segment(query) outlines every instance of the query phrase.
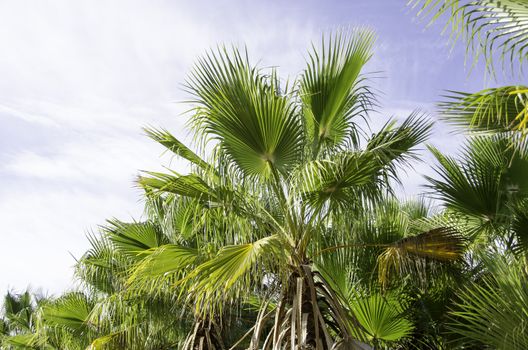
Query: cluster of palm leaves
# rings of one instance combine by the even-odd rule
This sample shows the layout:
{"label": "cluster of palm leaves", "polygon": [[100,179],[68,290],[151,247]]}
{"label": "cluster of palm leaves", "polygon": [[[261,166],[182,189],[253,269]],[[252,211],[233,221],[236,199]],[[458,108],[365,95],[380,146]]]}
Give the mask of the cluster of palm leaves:
{"label": "cluster of palm leaves", "polygon": [[[308,53],[305,70],[292,82],[282,80],[275,69],[266,70],[253,65],[245,52],[223,46],[199,59],[186,84],[193,108],[188,122],[194,135],[194,151],[165,129],[145,129],[148,136],[188,164],[188,174],[145,172],[136,181],[145,193],[145,219],[133,223],[110,220],[89,238],[91,247],[76,263],[76,275],[82,287],[57,298],[34,298],[29,293],[7,296],[0,321],[0,345],[6,349],[479,349],[528,349],[528,270],[526,266],[528,242],[528,144],[525,140],[526,119],[524,102],[527,91],[522,86],[493,89],[474,94],[453,93],[453,99],[441,105],[443,118],[474,133],[457,157],[449,157],[429,146],[437,160],[436,175],[428,178],[430,195],[443,205],[441,211],[424,199],[402,203],[395,195],[401,173],[414,161],[431,131],[432,122],[418,113],[386,123],[379,131],[369,129],[369,114],[377,105],[363,68],[372,55],[373,34],[363,29],[329,35]],[[453,16],[480,25],[475,3],[426,1],[423,8],[453,9]],[[492,14],[524,8],[522,2],[511,1]],[[486,0],[481,11],[485,16],[492,3]],[[508,40],[503,42],[505,50],[516,50]]]}

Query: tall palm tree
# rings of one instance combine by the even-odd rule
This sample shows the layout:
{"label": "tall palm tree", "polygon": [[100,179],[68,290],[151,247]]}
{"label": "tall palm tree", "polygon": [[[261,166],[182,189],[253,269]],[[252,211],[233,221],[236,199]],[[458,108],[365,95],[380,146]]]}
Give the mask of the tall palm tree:
{"label": "tall palm tree", "polygon": [[[379,341],[383,334],[373,334],[361,313],[351,311],[387,302],[374,296],[363,302],[344,303],[316,263],[331,252],[364,249],[361,243],[352,241],[350,218],[360,215],[387,196],[392,196],[391,180],[398,180],[398,169],[416,157],[417,146],[427,138],[431,128],[430,122],[414,113],[400,124],[389,122],[378,132],[367,138],[359,125],[375,102],[361,71],[370,58],[373,35],[369,31],[359,30],[323,38],[322,46],[309,52],[306,69],[292,85],[282,82],[274,69],[269,74],[251,65],[246,54],[234,49],[221,48],[199,60],[186,86],[193,97],[194,108],[190,120],[198,144],[203,149],[212,149],[212,158],[206,161],[165,130],[147,130],[149,135],[191,164],[191,174],[148,172],[138,180],[151,198],[161,197],[171,202],[179,216],[171,218],[170,228],[179,230],[179,243],[154,249],[132,272],[129,282],[132,289],[138,291],[159,291],[171,286],[181,291],[180,299],[188,302],[204,320],[211,322],[228,309],[235,309],[257,295],[261,306],[257,320],[248,333],[251,338],[249,348],[279,349],[283,347],[325,349],[362,347],[358,341]],[[391,271],[414,259],[456,260],[460,257],[462,242],[457,233],[447,227],[437,227],[426,232],[376,245],[383,250],[379,262],[381,271]]]}

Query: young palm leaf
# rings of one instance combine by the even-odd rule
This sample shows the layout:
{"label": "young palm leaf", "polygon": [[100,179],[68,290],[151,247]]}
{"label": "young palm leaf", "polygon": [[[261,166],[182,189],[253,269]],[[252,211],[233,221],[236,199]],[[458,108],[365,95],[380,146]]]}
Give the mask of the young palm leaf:
{"label": "young palm leaf", "polygon": [[323,37],[320,51],[315,48],[309,54],[309,60],[307,66],[300,79],[300,96],[303,103],[303,113],[308,135],[308,139],[312,146],[315,155],[322,149],[327,148],[331,149],[348,143],[357,144],[358,138],[356,120],[360,117],[366,117],[365,113],[371,108],[373,101],[372,95],[367,87],[363,85],[364,79],[361,75],[361,71],[370,58],[374,37],[372,32],[365,30],[358,30],[350,33],[337,33],[333,36]]}

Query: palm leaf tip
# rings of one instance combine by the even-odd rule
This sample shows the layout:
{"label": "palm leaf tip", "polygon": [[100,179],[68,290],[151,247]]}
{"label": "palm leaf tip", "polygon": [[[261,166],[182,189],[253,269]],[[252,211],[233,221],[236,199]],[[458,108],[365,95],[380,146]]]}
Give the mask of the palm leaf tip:
{"label": "palm leaf tip", "polygon": [[178,156],[183,158],[196,165],[203,169],[210,169],[211,166],[190,149],[182,142],[180,141],[168,131],[164,129],[160,129],[149,127],[144,127],[143,130],[148,137],[162,145],[168,150]]}
{"label": "palm leaf tip", "polygon": [[364,78],[361,73],[364,66],[370,58],[375,35],[370,30],[356,29],[349,33],[343,32],[338,32],[333,35],[323,36],[320,51],[315,48],[310,52],[306,68],[301,76],[300,90],[309,138],[313,142],[314,150],[320,149],[323,145],[327,147],[336,147],[347,140],[354,142],[357,132],[354,118],[362,115],[375,104],[375,99],[369,88],[363,84]]}

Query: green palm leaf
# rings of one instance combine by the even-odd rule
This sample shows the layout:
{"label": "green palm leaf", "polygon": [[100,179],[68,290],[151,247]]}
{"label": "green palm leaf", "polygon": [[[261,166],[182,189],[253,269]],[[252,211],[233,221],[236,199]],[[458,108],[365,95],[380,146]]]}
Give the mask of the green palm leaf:
{"label": "green palm leaf", "polygon": [[366,150],[372,153],[376,158],[382,169],[395,180],[398,180],[398,173],[397,169],[401,169],[401,165],[406,165],[410,160],[417,159],[417,147],[429,137],[432,131],[433,123],[424,116],[415,111],[398,125],[393,121],[388,121],[379,132],[375,133],[368,141]]}
{"label": "green palm leaf", "polygon": [[94,303],[84,294],[73,292],[64,295],[52,302],[47,304],[43,307],[43,318],[47,324],[67,329],[79,335],[84,334],[89,330],[89,325],[87,322],[94,305]]}
{"label": "green palm leaf", "polygon": [[179,279],[188,268],[193,266],[199,257],[198,250],[191,248],[171,244],[167,244],[144,252],[142,260],[135,264],[129,271],[127,282],[128,286],[134,293],[138,291],[146,291],[153,294],[161,292],[174,286],[175,282]]}
{"label": "green palm leaf", "polygon": [[314,206],[319,205],[330,199],[336,203],[347,201],[350,196],[345,192],[352,187],[358,187],[376,182],[375,178],[379,171],[380,167],[371,152],[344,152],[338,154],[331,159],[311,162],[305,165],[298,176],[299,188],[302,192],[302,197]]}
{"label": "green palm leaf", "polygon": [[150,138],[166,147],[169,150],[175,154],[187,160],[205,170],[211,170],[211,165],[203,160],[168,131],[164,129],[158,129],[149,127],[143,129]]}
{"label": "green palm leaf", "polygon": [[5,337],[1,340],[0,345],[9,346],[9,348],[24,350],[34,350],[38,345],[38,335],[30,333],[25,334],[19,334]]}
{"label": "green palm leaf", "polygon": [[344,141],[357,142],[357,132],[355,122],[358,116],[365,116],[365,112],[372,107],[372,95],[366,86],[362,85],[364,81],[360,74],[364,66],[370,58],[374,37],[372,32],[364,30],[348,33],[337,33],[333,36],[323,37],[320,51],[314,48],[309,54],[309,59],[307,66],[300,79],[300,91],[308,134],[316,153],[322,147],[326,146],[331,148],[342,145]]}
{"label": "green palm leaf", "polygon": [[[256,284],[264,282],[264,275],[266,270],[257,268],[257,265],[272,267],[285,262],[285,254],[282,240],[279,235],[272,235],[250,243],[223,247],[214,257],[196,267],[183,281],[190,280],[190,289],[197,299],[196,305],[199,312],[208,311],[207,308],[214,308],[218,305],[228,302],[231,297],[238,299],[252,290]],[[238,288],[232,288],[237,283],[239,284]]]}
{"label": "green palm leaf", "polygon": [[451,332],[464,337],[469,343],[486,344],[498,349],[504,349],[519,350],[528,348],[528,277],[525,264],[521,262],[513,262],[503,257],[496,256],[492,259],[487,259],[486,263],[491,273],[485,276],[481,282],[476,282],[465,288],[458,293],[459,301],[452,313],[450,328]]}
{"label": "green palm leaf", "polygon": [[378,195],[383,183],[387,186],[389,182],[381,180],[387,180],[389,176],[396,180],[398,179],[398,165],[404,164],[416,157],[415,151],[417,146],[429,137],[432,126],[431,122],[414,112],[398,126],[393,122],[388,122],[378,133],[374,134],[368,142],[365,151],[359,151],[353,152],[345,151],[333,154],[330,158],[305,163],[296,176],[299,183],[298,187],[302,192],[303,197],[311,204],[316,205],[331,199],[336,203],[353,203],[354,199],[366,194],[371,198]]}
{"label": "green palm leaf", "polygon": [[489,69],[493,72],[493,56],[499,54],[502,62],[509,61],[512,68],[516,62],[521,66],[527,61],[528,35],[528,3],[523,0],[481,0],[477,1],[469,0],[410,0],[409,2],[413,7],[421,4],[420,16],[432,16],[433,21],[448,13],[448,22],[451,26],[456,38],[461,37],[467,42],[467,52],[475,53],[475,60],[482,55],[485,59]]}
{"label": "green palm leaf", "polygon": [[126,223],[115,220],[109,222],[109,226],[105,228],[107,236],[117,250],[129,256],[134,257],[144,252],[149,249],[158,247],[162,244],[167,243],[167,239],[155,224],[147,222],[143,223]]}
{"label": "green palm leaf", "polygon": [[354,315],[366,333],[369,340],[378,343],[380,340],[385,341],[397,341],[410,335],[414,327],[412,323],[403,316],[403,310],[399,302],[393,298],[385,298],[378,294],[367,297],[360,297],[350,301],[350,307]]}
{"label": "green palm leaf", "polygon": [[528,194],[528,182],[525,175],[528,171],[528,161],[525,150],[520,149],[511,145],[508,136],[496,136],[494,137],[480,137],[472,139],[465,148],[459,161],[441,154],[438,150],[431,148],[440,165],[435,169],[440,179],[427,177],[439,199],[443,200],[449,207],[466,214],[483,218],[489,221],[499,221],[504,219],[508,212],[507,205],[508,201]]}
{"label": "green palm leaf", "polygon": [[151,177],[139,177],[138,182],[144,189],[151,190],[162,192],[160,193],[167,192],[172,193],[187,197],[199,199],[203,201],[215,201],[217,200],[210,186],[199,176],[195,174],[181,175],[175,173],[171,174],[152,172],[147,172]]}
{"label": "green palm leaf", "polygon": [[103,235],[97,236],[90,233],[87,237],[91,247],[83,255],[77,262],[75,266],[75,275],[82,282],[83,286],[98,292],[104,292],[110,294],[117,291],[122,285],[122,280],[119,276],[128,264],[128,259],[116,252],[112,243],[109,239],[107,235]]}
{"label": "green palm leaf", "polygon": [[251,66],[248,61],[236,48],[231,51],[224,49],[208,55],[199,60],[189,80],[188,87],[195,97],[195,102],[198,106],[192,119],[193,123],[207,135],[217,140],[223,150],[240,171],[249,176],[270,176],[273,168],[280,172],[285,172],[292,168],[299,160],[303,145],[302,125],[296,108],[290,96],[282,92],[274,75],[267,77],[256,68]]}
{"label": "green palm leaf", "polygon": [[528,87],[522,86],[506,86],[501,88],[488,89],[472,94],[460,92],[451,92],[451,95],[446,96],[447,100],[439,105],[444,120],[464,130],[469,128],[473,131],[496,131],[500,132],[511,131],[520,131],[524,133],[528,130]]}

